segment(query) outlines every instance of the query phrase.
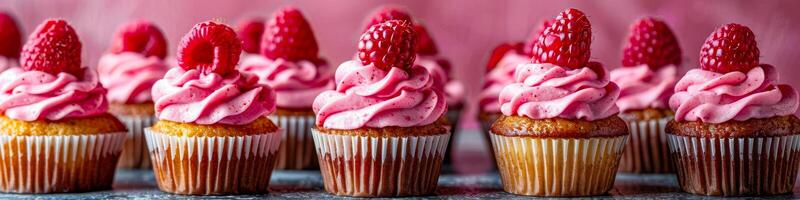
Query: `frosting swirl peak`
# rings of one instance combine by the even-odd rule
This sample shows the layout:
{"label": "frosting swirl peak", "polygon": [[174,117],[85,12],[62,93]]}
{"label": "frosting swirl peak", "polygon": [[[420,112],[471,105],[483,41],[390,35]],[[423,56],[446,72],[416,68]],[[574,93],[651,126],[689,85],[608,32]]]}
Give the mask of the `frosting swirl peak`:
{"label": "frosting swirl peak", "polygon": [[334,88],[334,84],[329,67],[326,62],[315,63],[307,60],[291,61],[280,58],[274,60],[258,55],[253,56],[247,56],[242,62],[240,70],[256,74],[259,78],[260,82],[270,85],[275,91],[277,96],[276,103],[278,108],[310,108],[315,97],[324,91]]}
{"label": "frosting swirl peak", "polygon": [[514,79],[514,73],[518,65],[530,63],[531,58],[515,51],[509,51],[499,61],[494,69],[488,72],[485,76],[482,92],[479,95],[479,107],[481,111],[492,113],[500,113],[499,97],[500,93],[506,85],[513,83]]}
{"label": "frosting swirl peak", "polygon": [[69,73],[59,73],[55,75],[40,71],[25,71],[20,68],[10,68],[0,74],[0,109],[7,117],[24,121],[47,120],[55,121],[64,119],[96,116],[105,113],[108,108],[108,104],[104,96],[107,90],[99,84],[97,72],[88,68],[83,68],[83,80]]}
{"label": "frosting swirl peak", "polygon": [[97,70],[100,75],[100,81],[108,90],[107,98],[110,102],[117,103],[143,103],[152,101],[151,93],[151,89],[154,83],[162,77],[169,69],[165,61],[155,56],[146,57],[140,53],[128,52],[123,52],[118,54],[106,54],[102,56],[98,64]]}
{"label": "frosting swirl peak", "polygon": [[617,104],[621,111],[626,111],[650,108],[669,109],[668,101],[674,90],[674,85],[677,81],[677,66],[673,65],[669,65],[661,67],[657,70],[653,70],[648,65],[645,64],[632,67],[623,67],[615,69],[610,72],[610,80],[620,87],[620,95]]}

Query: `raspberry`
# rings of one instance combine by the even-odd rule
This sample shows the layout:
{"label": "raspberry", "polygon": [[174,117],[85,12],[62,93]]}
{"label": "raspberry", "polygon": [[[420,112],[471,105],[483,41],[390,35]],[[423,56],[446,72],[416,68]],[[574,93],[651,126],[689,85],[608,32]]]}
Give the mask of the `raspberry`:
{"label": "raspberry", "polygon": [[652,18],[642,18],[631,26],[631,30],[628,38],[628,42],[623,50],[623,55],[622,66],[635,66],[644,64],[648,65],[651,69],[657,69],[666,65],[679,65],[681,62],[681,50],[675,36],[666,23],[658,19]]}
{"label": "raspberry", "polygon": [[251,19],[246,19],[239,22],[238,27],[237,33],[239,38],[243,41],[242,48],[244,52],[251,53],[260,53],[260,47],[261,39],[265,29],[265,25],[262,19],[258,18],[249,18]]}
{"label": "raspberry", "polygon": [[538,40],[539,36],[541,36],[546,28],[553,24],[554,20],[552,19],[548,19],[546,20],[542,20],[542,21],[538,27],[532,31],[530,37],[522,49],[524,54],[530,56],[532,56],[533,52],[532,51],[533,47],[536,43]]}
{"label": "raspberry", "polygon": [[414,24],[414,28],[417,35],[416,45],[417,49],[417,53],[421,55],[435,55],[439,52],[432,38],[429,34],[427,30],[423,25],[419,24]]}
{"label": "raspberry", "polygon": [[261,53],[271,59],[276,59],[281,58],[293,61],[300,60],[310,60],[317,57],[319,49],[311,27],[300,11],[293,7],[287,7],[274,14],[271,20],[267,23],[264,35],[261,42]]}
{"label": "raspberry", "polygon": [[213,73],[224,75],[230,72],[235,71],[235,67],[238,62],[241,51],[241,42],[237,37],[235,32],[228,26],[209,21],[194,26],[182,39],[179,46],[177,56],[178,65],[187,70],[193,69],[197,69],[206,74]]}
{"label": "raspberry", "polygon": [[409,69],[413,64],[416,57],[415,50],[415,46],[416,34],[412,26],[409,21],[391,20],[380,24],[377,24],[373,26],[361,36],[358,46],[358,55],[363,65],[367,65],[372,64],[376,67],[388,71],[393,67],[397,67],[403,69]]}
{"label": "raspberry", "polygon": [[545,29],[533,46],[532,51],[533,63],[549,63],[569,68],[577,69],[585,66],[589,59],[590,55],[590,48],[592,36],[590,22],[583,12],[576,9],[570,8],[559,14],[551,25]]}
{"label": "raspberry", "polygon": [[117,30],[110,51],[111,53],[132,52],[142,53],[146,56],[155,56],[164,59],[167,53],[167,49],[166,40],[161,30],[152,23],[145,20],[139,20],[124,25]]}
{"label": "raspberry", "polygon": [[494,48],[490,56],[489,63],[488,61],[486,73],[490,72],[492,70],[497,67],[497,65],[506,53],[513,50],[513,51],[517,51],[517,53],[521,53],[524,45],[521,41],[516,43],[505,43],[501,44]]}
{"label": "raspberry", "polygon": [[12,58],[19,58],[22,44],[22,37],[17,23],[15,19],[7,13],[3,12],[0,12],[0,39],[0,56]]}
{"label": "raspberry", "polygon": [[365,31],[374,25],[385,22],[391,20],[400,20],[407,21],[412,24],[412,20],[409,14],[405,11],[397,7],[393,6],[385,6],[375,11],[371,16],[365,27]]}
{"label": "raspberry", "polygon": [[719,28],[708,37],[701,49],[700,56],[700,65],[701,69],[723,73],[738,71],[745,73],[759,64],[759,60],[760,52],[757,46],[753,32],[747,27],[739,24],[731,23]]}
{"label": "raspberry", "polygon": [[20,58],[21,66],[25,71],[41,71],[55,75],[64,72],[74,75],[78,77],[82,77],[81,59],[81,51],[82,45],[75,31],[66,21],[59,19],[49,19],[42,23],[29,37],[28,41],[23,47]]}

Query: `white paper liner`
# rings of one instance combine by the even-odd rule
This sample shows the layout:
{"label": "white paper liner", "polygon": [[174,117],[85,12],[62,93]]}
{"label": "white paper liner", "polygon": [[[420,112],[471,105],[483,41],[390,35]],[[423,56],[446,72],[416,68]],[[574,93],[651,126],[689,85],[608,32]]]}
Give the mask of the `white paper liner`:
{"label": "white paper liner", "polygon": [[673,172],[674,170],[669,160],[669,152],[667,138],[665,130],[667,124],[672,117],[658,119],[635,121],[626,121],[631,134],[626,146],[620,162],[619,171],[623,172],[646,173],[666,173]]}
{"label": "white paper liner", "polygon": [[800,135],[751,138],[714,138],[683,136],[668,134],[670,152],[676,167],[679,184],[684,191],[696,194],[722,196],[767,195],[791,193],[800,165]]}
{"label": "white paper liner", "polygon": [[145,133],[158,187],[163,191],[179,194],[202,195],[246,194],[268,193],[268,186],[280,142],[280,131],[255,135],[219,137],[192,137],[167,135],[154,131],[150,128],[146,128]]}
{"label": "white paper liner", "polygon": [[326,191],[335,195],[359,197],[386,197],[409,196],[432,194],[436,188],[443,157],[451,135],[448,131],[443,134],[424,136],[390,137],[378,137],[339,135],[323,133],[315,129],[312,129],[321,171]]}
{"label": "white paper liner", "polygon": [[491,134],[493,146],[497,156],[496,158],[504,190],[512,194],[535,196],[587,196],[604,194],[612,188],[617,170],[618,163],[628,136],[606,137],[563,139],[524,137],[513,137]]}
{"label": "white paper liner", "polygon": [[318,167],[311,130],[315,125],[315,115],[304,116],[282,115],[273,114],[269,118],[282,128],[281,137],[281,144],[278,153],[277,161],[275,169],[313,169]]}
{"label": "white paper liner", "polygon": [[115,115],[128,129],[128,133],[124,143],[121,158],[120,156],[118,167],[121,168],[143,168],[141,169],[151,168],[150,158],[147,149],[147,145],[144,134],[144,129],[153,125],[156,120],[155,116],[131,116]]}
{"label": "white paper liner", "polygon": [[0,135],[0,188],[1,192],[20,193],[39,193],[78,192],[99,190],[111,188],[116,164],[122,150],[122,145],[125,139],[126,132],[79,135],[47,136],[24,136]]}

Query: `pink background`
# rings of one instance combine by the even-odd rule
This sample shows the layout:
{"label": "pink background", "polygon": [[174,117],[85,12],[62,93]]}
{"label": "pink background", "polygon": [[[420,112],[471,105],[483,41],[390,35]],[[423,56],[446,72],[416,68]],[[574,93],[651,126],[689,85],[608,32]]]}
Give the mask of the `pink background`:
{"label": "pink background", "polygon": [[[490,50],[500,42],[526,39],[530,31],[541,19],[554,16],[559,12],[569,7],[579,8],[590,16],[594,35],[592,58],[604,62],[609,69],[619,65],[621,54],[620,49],[630,23],[642,16],[649,15],[660,17],[668,23],[676,34],[685,54],[684,68],[696,68],[700,46],[709,33],[723,24],[734,22],[749,26],[755,33],[761,52],[761,62],[774,64],[782,74],[782,82],[787,82],[796,87],[800,87],[800,70],[796,64],[800,63],[800,55],[795,51],[800,44],[800,1],[693,1],[689,0],[653,1],[531,1],[453,0],[378,1],[368,0],[334,1],[236,1],[180,0],[107,1],[101,0],[22,0],[0,2],[0,9],[8,11],[15,15],[27,34],[44,19],[56,17],[68,19],[77,30],[84,44],[84,64],[90,66],[95,64],[99,56],[106,48],[116,27],[120,24],[133,19],[145,18],[156,22],[164,31],[170,44],[170,53],[174,54],[177,41],[196,23],[217,18],[232,25],[242,18],[252,16],[268,17],[273,10],[284,5],[295,5],[302,10],[311,23],[320,44],[321,53],[333,63],[339,64],[353,55],[366,16],[375,8],[385,4],[396,4],[407,8],[415,18],[424,22],[437,41],[441,53],[452,60],[455,68],[455,77],[466,82],[470,109],[474,108],[474,98],[479,91],[484,68]],[[465,115],[464,120],[472,121],[474,115]],[[470,127],[475,127],[474,123],[465,123]]]}

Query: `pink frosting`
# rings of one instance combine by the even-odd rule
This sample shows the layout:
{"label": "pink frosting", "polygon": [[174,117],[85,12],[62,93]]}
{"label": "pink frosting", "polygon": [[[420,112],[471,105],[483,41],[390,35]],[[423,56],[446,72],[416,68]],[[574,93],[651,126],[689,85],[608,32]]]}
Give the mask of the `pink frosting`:
{"label": "pink frosting", "polygon": [[425,67],[429,72],[434,80],[434,87],[443,90],[446,96],[446,101],[448,105],[457,105],[461,103],[464,97],[464,87],[462,83],[458,81],[451,78],[448,68],[444,67],[441,62],[446,62],[443,58],[436,56],[417,55],[417,57],[415,60],[416,64]]}
{"label": "pink frosting", "polygon": [[578,69],[570,69],[550,64],[527,64],[518,66],[513,83],[505,87],[500,94],[501,112],[507,116],[522,116],[534,119],[556,118],[593,120],[602,119],[617,114],[619,110],[615,103],[620,91],[616,84],[610,81],[604,68],[598,64]]}
{"label": "pink frosting", "polygon": [[275,93],[268,85],[258,83],[258,77],[248,73],[232,72],[223,77],[217,73],[204,74],[197,70],[187,70],[177,67],[169,70],[163,79],[156,81],[152,91],[155,104],[156,115],[159,119],[177,122],[203,124],[224,124],[239,125],[248,124],[261,117],[265,116],[274,111],[275,107]]}
{"label": "pink frosting", "polygon": [[494,69],[486,74],[482,91],[479,95],[479,102],[480,110],[484,112],[495,113],[499,113],[500,111],[499,95],[505,86],[514,82],[514,73],[518,65],[530,63],[531,59],[530,57],[520,54],[515,51],[509,51],[503,56]]}
{"label": "pink frosting", "polygon": [[398,68],[393,68],[387,72],[372,65],[362,66],[359,61],[350,60],[340,65],[335,73],[336,89],[324,92],[317,97],[313,104],[313,109],[317,116],[317,126],[332,129],[352,130],[364,127],[379,128],[392,126],[403,127],[422,126],[432,124],[441,117],[447,108],[443,91],[433,88],[434,81],[428,71],[423,67],[416,65],[407,72]]}
{"label": "pink frosting", "polygon": [[732,120],[741,121],[752,119],[791,115],[798,109],[798,92],[788,85],[775,85],[779,77],[773,66],[764,65],[752,69],[745,74],[737,71],[726,73],[720,73],[697,69],[690,70],[675,86],[675,93],[671,98],[669,102],[670,107],[675,111],[675,121],[700,121],[708,123],[720,123]]}
{"label": "pink frosting", "polygon": [[84,69],[84,78],[80,79],[71,74],[61,73],[54,75],[39,71],[25,71],[20,68],[11,68],[0,74],[0,109],[7,117],[24,121],[47,120],[55,121],[65,119],[96,116],[105,113],[108,108],[108,104],[104,96],[107,90],[99,84],[97,72],[88,68]]}
{"label": "pink frosting", "polygon": [[324,91],[335,88],[330,67],[326,64],[318,65],[310,61],[305,60],[294,62],[282,59],[272,60],[262,56],[247,56],[242,62],[240,70],[258,74],[260,82],[270,85],[275,91],[277,95],[276,103],[279,108],[311,108],[314,98]]}
{"label": "pink frosting", "polygon": [[617,105],[621,111],[626,111],[650,108],[669,109],[668,101],[674,90],[674,85],[677,81],[677,66],[671,65],[664,66],[656,70],[652,70],[648,65],[640,65],[633,67],[623,67],[615,69],[610,72],[610,80],[620,87],[620,95],[617,101]]}
{"label": "pink frosting", "polygon": [[16,59],[3,56],[0,56],[0,72],[1,72],[7,69],[17,67],[19,66],[19,61]]}
{"label": "pink frosting", "polygon": [[162,77],[169,69],[165,61],[154,56],[146,57],[138,53],[128,52],[124,52],[119,54],[106,54],[101,57],[97,69],[100,76],[100,81],[108,90],[107,98],[110,102],[121,103],[143,103],[152,101],[151,93],[151,89],[154,83]]}

